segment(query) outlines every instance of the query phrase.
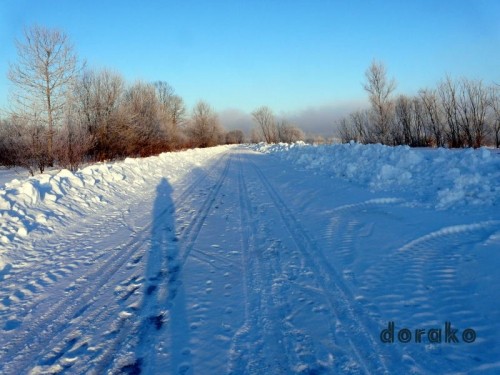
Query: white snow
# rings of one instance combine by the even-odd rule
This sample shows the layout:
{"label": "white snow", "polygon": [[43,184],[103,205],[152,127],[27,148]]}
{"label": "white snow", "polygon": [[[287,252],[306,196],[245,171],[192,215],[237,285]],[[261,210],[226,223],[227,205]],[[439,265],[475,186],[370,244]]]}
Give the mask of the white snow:
{"label": "white snow", "polygon": [[258,151],[272,154],[302,167],[331,175],[359,185],[368,187],[375,191],[405,190],[409,196],[413,195],[419,203],[427,203],[438,209],[445,209],[471,205],[499,206],[500,199],[500,155],[484,148],[478,150],[468,149],[463,150],[435,149],[416,149],[405,146],[391,147],[378,144],[364,145],[353,142],[339,145],[313,146],[301,142],[293,144],[274,144],[270,145],[262,143],[252,148]]}
{"label": "white snow", "polygon": [[[40,373],[294,374],[499,373],[500,272],[499,154],[488,150],[438,150],[366,145],[309,146],[301,143],[290,145],[224,146],[88,166],[75,173],[65,170],[9,181],[0,190],[0,374]],[[383,343],[381,337],[394,321],[394,343]],[[456,331],[457,343],[445,342],[448,323]],[[442,342],[431,341],[433,328],[442,330]],[[402,343],[397,332],[411,333],[412,342]],[[473,331],[476,335],[473,343],[463,341]],[[416,341],[417,332],[424,332],[422,342]]]}
{"label": "white snow", "polygon": [[[0,242],[4,246],[19,237],[25,237],[33,231],[51,233],[60,226],[93,212],[98,212],[110,204],[114,204],[118,196],[134,195],[142,193],[142,189],[155,187],[161,177],[166,177],[172,184],[202,162],[224,151],[225,146],[204,151],[198,149],[175,153],[164,153],[159,156],[140,159],[127,158],[123,162],[101,163],[86,167],[74,173],[65,169],[23,178],[18,177],[8,182],[4,182],[4,187],[0,189]],[[8,261],[8,255],[4,249],[0,248],[0,270]],[[20,170],[4,170],[4,178],[19,174]]]}
{"label": "white snow", "polygon": [[18,167],[12,168],[8,168],[1,166],[0,167],[0,188],[4,187],[5,183],[12,181],[14,179],[25,179],[29,176],[29,172],[26,169]]}

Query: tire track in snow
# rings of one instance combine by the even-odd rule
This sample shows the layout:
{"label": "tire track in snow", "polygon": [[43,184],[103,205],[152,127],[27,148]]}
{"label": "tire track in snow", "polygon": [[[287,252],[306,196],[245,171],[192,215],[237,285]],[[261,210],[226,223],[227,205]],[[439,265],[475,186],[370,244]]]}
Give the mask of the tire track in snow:
{"label": "tire track in snow", "polygon": [[[50,307],[40,316],[29,314],[25,317],[26,325],[22,331],[17,330],[14,338],[7,344],[3,348],[0,358],[0,362],[5,364],[5,371],[12,373],[22,373],[24,366],[36,363],[35,359],[41,353],[46,352],[46,348],[51,346],[47,344],[55,335],[59,337],[58,333],[65,330],[71,326],[71,321],[80,317],[95,301],[96,296],[102,293],[104,289],[114,287],[108,282],[129,260],[135,254],[145,252],[144,244],[145,236],[141,235],[132,239],[122,247],[113,249],[113,254],[97,267],[88,271],[81,279],[84,284],[69,291],[64,297]],[[123,252],[123,248],[128,249]],[[94,309],[94,314],[98,312]]]}
{"label": "tire track in snow", "polygon": [[[174,298],[177,294],[180,285],[177,280],[183,264],[178,264],[177,255],[170,252],[172,243],[167,239],[162,244],[160,253],[151,254],[155,257],[147,261],[149,268],[145,273],[145,284],[141,293],[144,297],[141,305],[134,309],[133,315],[140,318],[139,325],[132,325],[131,320],[121,315],[113,323],[115,335],[106,343],[107,351],[90,368],[95,368],[97,373],[106,372],[106,368],[113,373],[120,373],[128,371],[140,371],[144,363],[154,367],[155,360],[158,354],[155,350],[150,350],[157,344],[159,331],[164,325],[168,325]],[[201,182],[219,168],[212,168],[198,179],[174,201],[175,211],[181,211],[188,198],[192,198],[194,190],[199,189]],[[217,187],[227,170],[227,154],[218,157],[217,165],[224,164],[225,166],[217,178],[218,179],[203,202],[204,206],[209,199],[212,193]],[[125,360],[126,365],[118,363],[122,358],[117,354],[117,349],[124,348],[129,351],[142,347],[141,355],[136,355],[134,359]],[[191,232],[193,227],[198,221],[194,220],[175,234],[174,243],[183,243],[187,234]],[[149,236],[153,231],[171,229],[165,238],[170,238],[174,235],[171,228],[165,228],[161,217],[157,217],[152,224],[148,226]],[[164,211],[173,214],[173,207],[166,207]],[[144,356],[149,356],[149,360],[144,361]],[[162,291],[162,297],[158,296]]]}
{"label": "tire track in snow", "polygon": [[[73,346],[60,344],[74,342],[74,330],[92,325],[97,315],[102,322],[106,316],[119,313],[116,309],[92,309],[99,301],[105,306],[110,304],[106,301],[101,301],[96,297],[104,295],[106,290],[114,288],[115,284],[108,282],[135,256],[137,263],[142,259],[147,250],[145,245],[153,223],[150,223],[133,236],[128,242],[118,247],[102,249],[101,253],[113,252],[113,253],[96,268],[92,268],[78,277],[75,284],[84,284],[80,287],[70,288],[62,299],[48,308],[43,315],[27,323],[21,331],[16,328],[14,337],[7,343],[2,345],[0,353],[0,361],[4,366],[2,371],[14,374],[21,373],[26,369],[35,366],[38,362],[37,357],[44,364],[53,365],[64,356],[64,349],[68,349]],[[207,174],[203,174],[184,190],[177,199],[178,203],[184,202],[206,177]],[[123,320],[123,314],[114,322],[120,325]],[[29,321],[34,312],[30,312],[23,320]],[[72,322],[78,318],[78,327],[73,327]],[[165,215],[171,207],[167,207],[159,216]],[[33,332],[36,332],[35,340],[33,340]],[[86,310],[92,310],[91,313],[86,314]],[[54,354],[49,353],[55,348]],[[63,350],[59,349],[63,346]]]}
{"label": "tire track in snow", "polygon": [[[500,228],[500,222],[487,222],[447,227],[420,237],[407,243],[367,270],[366,274],[365,289],[372,291],[379,289],[384,291],[383,284],[392,283],[392,295],[377,296],[382,299],[379,304],[385,312],[399,312],[402,307],[412,307],[411,311],[413,315],[433,320],[435,316],[435,309],[431,301],[435,297],[435,293],[444,293],[444,298],[454,301],[453,307],[457,308],[465,297],[458,288],[452,288],[459,280],[456,273],[459,262],[470,262],[472,254],[458,250],[463,247],[484,242],[489,236]],[[399,280],[391,280],[391,275],[397,275]],[[407,271],[401,274],[401,268]]]}
{"label": "tire track in snow", "polygon": [[[474,301],[480,291],[471,290],[467,285],[474,286],[474,281],[459,273],[474,265],[475,252],[471,250],[475,245],[483,244],[494,233],[500,231],[500,221],[489,221],[478,223],[446,227],[419,237],[407,243],[367,270],[363,289],[369,294],[373,304],[367,306],[376,311],[388,322],[388,317],[399,317],[399,330],[402,326],[429,328],[444,326],[445,321],[451,322],[455,328],[464,329],[471,326],[476,330],[479,338],[476,344],[485,346],[483,351],[487,351],[492,342],[489,336],[489,330],[475,307]],[[465,345],[444,345],[437,347],[427,344],[416,348],[404,356],[411,366],[423,367],[422,371],[431,372],[440,366],[443,360],[448,361],[448,365],[458,372],[465,371],[468,366],[477,367],[482,359],[472,358]],[[392,285],[388,292],[386,285]],[[379,292],[386,290],[389,294]]]}
{"label": "tire track in snow", "polygon": [[[331,264],[335,264],[337,269],[342,271],[343,279],[349,289],[358,290],[358,279],[364,277],[364,272],[360,274],[356,274],[353,270],[356,266],[356,262],[367,257],[367,247],[377,225],[379,216],[383,219],[391,215],[386,212],[386,207],[397,207],[404,206],[405,202],[403,199],[386,197],[366,200],[361,202],[342,205],[330,210],[325,211],[321,214],[329,218],[324,220],[327,222],[324,229],[320,231],[321,235],[321,239],[328,243],[328,247],[335,250],[326,254]],[[357,296],[357,300],[360,300],[360,296]],[[365,216],[371,217],[367,220]]]}
{"label": "tire track in snow", "polygon": [[252,213],[252,209],[246,184],[242,170],[242,161],[240,155],[238,163],[238,183],[242,245],[245,315],[244,325],[238,329],[232,339],[228,369],[228,374],[255,373],[283,373],[290,369],[289,348],[284,342],[286,338],[282,327],[277,326],[281,319],[275,316],[275,308],[274,297],[270,292],[273,286],[266,282],[266,277],[262,274],[267,274],[267,280],[278,273],[276,264],[269,270],[270,264],[265,262],[262,255],[263,249],[256,244],[258,230],[255,225],[256,221]]}
{"label": "tire track in snow", "polygon": [[[360,368],[365,374],[378,373],[389,373],[388,364],[384,361],[383,356],[378,347],[378,343],[371,333],[372,329],[368,329],[364,321],[366,318],[338,273],[324,257],[321,251],[296,218],[272,185],[255,163],[251,162],[256,173],[272,200],[288,230],[301,252],[305,261],[313,271],[314,277],[321,286],[322,292],[329,304],[330,310],[335,316],[337,325],[335,333],[335,338],[339,347],[348,347]],[[357,372],[356,368],[352,368],[352,359],[343,355],[339,370]]]}
{"label": "tire track in snow", "polygon": [[[287,373],[316,374],[328,373],[333,366],[333,357],[331,353],[329,342],[333,342],[333,326],[324,312],[325,300],[320,288],[312,276],[312,270],[303,257],[297,244],[289,234],[285,223],[282,219],[279,211],[264,185],[249,163],[247,172],[254,171],[247,179],[254,181],[251,190],[255,199],[250,200],[250,195],[246,194],[249,207],[252,207],[251,201],[259,202],[265,211],[253,205],[253,221],[260,224],[259,228],[254,227],[254,233],[262,232],[267,243],[259,248],[258,253],[263,253],[263,264],[268,267],[263,270],[262,274],[267,276],[268,288],[274,303],[276,328],[280,330],[281,346],[286,356]],[[321,329],[321,333],[317,331],[317,327],[325,327],[325,330]],[[310,297],[313,292],[314,298],[307,300],[306,296]]]}
{"label": "tire track in snow", "polygon": [[[48,234],[44,237],[37,239],[35,243],[36,253],[31,259],[21,260],[25,263],[31,261],[31,263],[19,268],[15,265],[8,270],[7,275],[0,275],[0,282],[4,281],[0,293],[0,317],[7,311],[20,302],[25,310],[32,309],[37,300],[34,295],[44,292],[44,288],[53,284],[68,276],[76,269],[82,266],[91,265],[106,254],[92,240],[96,238],[107,238],[121,228],[115,224],[122,224],[129,229],[131,233],[136,233],[138,230],[126,222],[125,216],[130,210],[107,213],[91,223],[91,227],[89,227],[85,216],[78,222],[63,228],[63,236],[56,232]],[[121,191],[122,199],[129,199],[131,193],[126,189],[124,195]],[[211,164],[219,155],[211,155],[206,164]],[[77,249],[73,245],[75,241],[79,241],[80,245]],[[54,264],[61,264],[58,269],[53,269]],[[202,174],[200,178],[198,182],[202,181],[206,175]],[[56,234],[57,243],[53,243],[53,238]],[[81,217],[81,213],[76,211],[77,217]],[[15,283],[10,283],[9,280],[15,280]],[[67,264],[68,259],[71,259],[71,263]],[[139,227],[139,231],[146,229]],[[31,298],[24,298],[25,294]],[[193,183],[193,188],[197,185]],[[87,205],[89,203],[81,201]],[[86,251],[77,251],[82,249]]]}
{"label": "tire track in snow", "polygon": [[[142,322],[138,330],[139,340],[137,344],[135,363],[131,364],[139,371],[146,369],[154,369],[157,362],[157,357],[166,353],[159,353],[157,349],[160,336],[165,326],[173,324],[172,320],[176,305],[176,298],[184,298],[178,295],[181,284],[179,279],[185,264],[192,250],[205,221],[210,213],[230,168],[231,160],[227,153],[224,160],[225,165],[216,182],[203,201],[200,208],[187,226],[182,229],[177,241],[178,247],[174,254],[169,254],[167,246],[162,247],[164,251],[157,260],[149,263],[154,267],[147,272],[147,279],[154,282],[148,286],[141,310]],[[173,353],[170,353],[171,367],[173,371],[186,372],[191,368],[189,357],[179,352],[184,348],[176,347]],[[167,293],[159,293],[162,287]],[[182,209],[179,203],[176,209]]]}

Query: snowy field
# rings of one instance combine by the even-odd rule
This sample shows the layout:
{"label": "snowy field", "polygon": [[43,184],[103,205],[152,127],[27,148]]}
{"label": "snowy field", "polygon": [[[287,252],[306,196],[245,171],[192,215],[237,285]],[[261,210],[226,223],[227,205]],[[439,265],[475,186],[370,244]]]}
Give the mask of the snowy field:
{"label": "snowy field", "polygon": [[226,146],[88,166],[77,172],[55,171],[30,178],[0,170],[0,374],[46,373],[175,374],[381,374],[500,373],[500,272],[500,154],[485,150],[439,150],[352,144],[332,146],[264,145]]}

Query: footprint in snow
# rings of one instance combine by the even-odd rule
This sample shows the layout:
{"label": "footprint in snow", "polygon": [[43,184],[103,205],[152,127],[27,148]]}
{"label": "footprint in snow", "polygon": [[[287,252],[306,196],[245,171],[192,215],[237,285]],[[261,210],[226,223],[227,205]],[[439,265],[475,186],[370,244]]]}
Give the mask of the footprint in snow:
{"label": "footprint in snow", "polygon": [[5,323],[5,325],[3,329],[6,331],[10,331],[13,330],[17,328],[21,325],[21,321],[14,319],[12,319],[8,321]]}
{"label": "footprint in snow", "polygon": [[146,291],[147,296],[148,295],[151,295],[155,290],[156,292],[157,286],[157,285],[152,284],[154,285],[149,285]]}

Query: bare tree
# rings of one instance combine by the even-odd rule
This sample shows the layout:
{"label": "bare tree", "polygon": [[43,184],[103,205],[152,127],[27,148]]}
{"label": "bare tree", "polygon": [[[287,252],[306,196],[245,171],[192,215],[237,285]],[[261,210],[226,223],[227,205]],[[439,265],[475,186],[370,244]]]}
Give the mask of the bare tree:
{"label": "bare tree", "polygon": [[192,113],[191,120],[188,128],[188,132],[190,139],[194,146],[199,147],[209,147],[224,143],[224,133],[222,128],[219,123],[217,115],[210,105],[203,101],[199,101],[194,107]]}
{"label": "bare tree", "polygon": [[37,116],[21,116],[13,114],[9,120],[10,129],[8,129],[8,142],[11,159],[14,165],[21,166],[27,169],[32,176],[37,170],[41,173],[43,173],[48,164],[48,159],[46,143],[46,137],[47,127],[42,124],[42,121],[38,121]]}
{"label": "bare tree", "polygon": [[86,155],[93,145],[94,138],[87,128],[78,114],[74,99],[71,97],[65,111],[62,128],[57,131],[55,135],[55,154],[59,165],[72,171],[76,171],[85,159]]}
{"label": "bare tree", "polygon": [[500,146],[500,85],[490,87],[490,106],[492,110],[492,129],[495,139],[495,145],[498,149]]}
{"label": "bare tree", "polygon": [[122,76],[109,70],[105,69],[100,71],[90,70],[84,72],[75,89],[75,100],[76,110],[80,117],[79,121],[86,126],[87,130],[95,140],[91,152],[92,156],[98,160],[103,160],[115,157],[117,152],[115,148],[117,135],[114,127],[120,103],[124,94],[124,80]]}
{"label": "bare tree", "polygon": [[225,136],[225,143],[228,144],[239,144],[243,143],[244,139],[244,136],[243,131],[239,130],[233,130],[228,132],[227,132]]}
{"label": "bare tree", "polygon": [[316,145],[320,145],[325,144],[325,138],[321,135],[311,135],[307,137],[305,141],[306,143]]}
{"label": "bare tree", "polygon": [[165,140],[165,133],[160,121],[159,104],[154,86],[143,82],[135,82],[125,93],[122,103],[122,110],[126,117],[126,122],[123,126],[122,133],[124,137],[126,154],[130,155],[149,156],[164,150]]}
{"label": "bare tree", "polygon": [[18,136],[16,129],[13,124],[11,119],[0,119],[0,165],[11,167],[17,165],[16,155],[17,151],[17,146],[14,141]]}
{"label": "bare tree", "polygon": [[277,127],[278,134],[278,138],[280,142],[288,143],[292,143],[304,140],[305,136],[303,131],[297,127],[290,124],[285,120],[282,120],[280,124]]}
{"label": "bare tree", "polygon": [[265,142],[270,143],[274,143],[278,142],[278,134],[276,120],[273,112],[270,108],[266,106],[262,106],[252,112],[252,116],[254,120],[259,128]]}
{"label": "bare tree", "polygon": [[458,101],[458,91],[457,84],[449,77],[445,77],[447,78],[438,85],[438,92],[440,99],[441,106],[443,110],[447,125],[448,126],[447,131],[448,145],[452,148],[464,147],[465,143],[460,126],[460,119]]}
{"label": "bare tree", "polygon": [[424,111],[424,117],[423,121],[427,133],[432,136],[434,145],[437,147],[443,147],[445,144],[445,128],[443,118],[442,110],[436,90],[424,89],[419,94]]}
{"label": "bare tree", "polygon": [[154,82],[154,84],[159,102],[164,116],[164,126],[168,134],[173,147],[178,147],[180,140],[180,131],[182,127],[186,122],[186,108],[183,100],[180,96],[176,95],[174,90],[167,82],[161,81]]}
{"label": "bare tree", "polygon": [[156,91],[157,97],[160,103],[166,105],[164,106],[168,106],[168,104],[171,100],[171,99],[175,94],[173,87],[166,82],[164,81],[157,81],[153,83],[154,86]]}
{"label": "bare tree", "polygon": [[251,131],[250,138],[250,142],[255,144],[261,142],[265,141],[264,140],[263,136],[260,130],[256,128],[252,128]]}
{"label": "bare tree", "polygon": [[[52,163],[54,129],[63,112],[67,90],[74,82],[81,69],[77,56],[65,33],[57,30],[49,29],[39,26],[34,26],[24,32],[25,42],[16,41],[18,57],[17,63],[11,64],[8,77],[15,87],[15,106],[25,114],[29,114],[36,119],[37,125],[44,121],[47,126],[46,137],[46,144],[49,163]],[[36,104],[38,110],[34,112],[30,111]]]}
{"label": "bare tree", "polygon": [[357,137],[357,133],[355,128],[350,118],[349,117],[346,117],[339,119],[336,124],[337,135],[338,135],[342,143],[347,143],[351,141],[355,141],[359,142],[359,139]]}
{"label": "bare tree", "polygon": [[405,95],[401,95],[397,97],[395,104],[395,127],[393,130],[392,135],[394,143],[397,144],[413,145],[415,139],[415,135],[413,134],[413,130],[415,127],[415,119],[413,109],[413,103],[411,98]]}
{"label": "bare tree", "polygon": [[365,73],[366,82],[363,87],[369,94],[369,99],[372,106],[373,124],[376,141],[386,144],[391,143],[391,136],[390,131],[393,109],[393,103],[390,96],[397,86],[394,79],[388,80],[386,69],[382,62],[373,61],[372,63]]}
{"label": "bare tree", "polygon": [[370,125],[370,112],[367,110],[359,110],[350,114],[349,119],[354,132],[354,137],[350,139],[352,139],[362,143],[370,143],[374,142],[374,138],[371,131]]}
{"label": "bare tree", "polygon": [[432,135],[428,130],[428,126],[426,126],[427,119],[425,106],[422,99],[417,96],[412,98],[412,105],[414,120],[414,130],[413,128],[414,140],[412,146],[417,147],[423,147],[427,146],[432,145]]}
{"label": "bare tree", "polygon": [[487,129],[486,124],[486,118],[489,98],[488,97],[488,91],[481,81],[476,81],[465,79],[460,80],[460,92],[458,104],[459,108],[460,126],[466,137],[468,147],[478,148],[482,146]]}
{"label": "bare tree", "polygon": [[370,143],[375,142],[375,137],[372,129],[370,126],[370,110],[359,110],[352,113],[347,117],[339,119],[336,123],[337,134],[343,143],[354,141],[361,143]]}

